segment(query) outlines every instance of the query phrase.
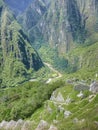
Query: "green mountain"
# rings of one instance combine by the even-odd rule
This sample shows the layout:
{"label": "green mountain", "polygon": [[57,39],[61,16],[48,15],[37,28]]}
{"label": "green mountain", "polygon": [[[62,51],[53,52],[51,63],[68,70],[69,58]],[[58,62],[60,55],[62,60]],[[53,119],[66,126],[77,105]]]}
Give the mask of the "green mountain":
{"label": "green mountain", "polygon": [[38,37],[36,37],[41,35],[45,42],[47,42],[52,46],[58,49],[59,53],[65,53],[75,46],[74,43],[81,43],[79,44],[95,42],[98,39],[96,38],[97,32],[97,28],[98,18],[97,20],[98,11],[97,7],[98,5],[97,0],[91,1],[93,0],[88,1],[74,0],[67,1],[69,0],[65,0],[61,2],[57,0],[51,1],[49,1],[49,4],[45,3],[45,1],[43,0],[39,1],[34,1],[31,5],[25,12],[22,17],[25,17],[19,22],[23,21],[28,24],[23,24],[22,22],[23,27],[27,29],[28,31],[28,35],[30,32],[30,36],[32,35],[32,37],[30,37],[29,37],[32,42],[37,41]]}
{"label": "green mountain", "polygon": [[[40,54],[40,55],[44,61],[49,62],[62,71],[67,69],[68,71],[69,69],[70,64],[70,60],[66,53],[69,53],[76,48],[85,46],[88,46],[97,42],[98,40],[98,18],[97,20],[98,14],[98,1],[96,0],[92,1],[92,0],[87,1],[83,0],[66,0],[62,1],[62,2],[57,0],[51,1],[50,0],[48,4],[45,0],[40,0],[42,1],[33,1],[32,3],[22,15],[17,18],[19,22],[27,33],[30,40],[33,46],[37,49]],[[77,55],[77,59],[80,59]]]}
{"label": "green mountain", "polygon": [[4,87],[12,85],[14,85],[19,82],[21,82],[29,78],[30,78],[31,73],[33,73],[33,71],[38,71],[43,65],[43,64],[39,56],[35,50],[34,50],[30,44],[30,43],[27,37],[23,31],[21,27],[17,22],[14,16],[11,11],[7,8],[5,4],[0,3],[0,22],[1,20],[0,26],[1,32],[0,53],[0,78],[2,85],[0,86]]}
{"label": "green mountain", "polygon": [[[0,1],[0,20],[1,18],[0,26],[1,32],[0,36],[1,40],[0,47],[0,83],[1,87],[12,86],[15,87],[0,88],[0,130],[98,130],[98,0],[31,0],[27,0],[23,0],[25,6],[19,5],[21,14],[17,12],[17,17],[15,18],[14,14],[8,9],[7,4],[9,4],[9,7],[13,10],[18,10],[18,0],[16,1],[6,0],[6,4],[1,0]],[[38,54],[33,47],[36,48],[39,53],[39,56]],[[43,63],[40,58],[40,56],[43,60]],[[13,5],[14,2],[15,8]]]}
{"label": "green mountain", "polygon": [[[50,4],[50,2],[45,0],[34,0],[30,6],[28,6],[28,8],[20,15],[18,15],[17,19],[18,21],[24,29],[24,31],[26,31],[31,42],[36,49],[40,47],[42,45],[40,45],[43,40],[43,36],[39,26],[39,24],[42,25],[42,23],[40,22],[43,16],[44,16],[48,9]],[[35,43],[37,44],[34,44]]]}

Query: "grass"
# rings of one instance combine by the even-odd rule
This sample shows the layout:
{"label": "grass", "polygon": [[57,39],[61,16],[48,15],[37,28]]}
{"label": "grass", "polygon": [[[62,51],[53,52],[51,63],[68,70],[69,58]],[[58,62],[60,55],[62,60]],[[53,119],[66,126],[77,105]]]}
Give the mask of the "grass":
{"label": "grass", "polygon": [[[45,102],[44,106],[38,110],[32,115],[31,120],[35,120],[37,123],[42,119],[47,121],[48,123],[53,124],[53,119],[58,121],[58,123],[53,125],[56,125],[57,126],[59,130],[80,130],[84,129],[93,130],[91,129],[97,130],[98,128],[94,123],[96,121],[98,121],[97,109],[98,103],[98,95],[90,102],[89,103],[89,98],[87,98],[91,95],[90,91],[88,95],[88,93],[84,91],[85,97],[82,99],[77,97],[78,92],[74,90],[72,85],[65,85],[64,87],[56,89],[56,93],[55,93],[57,96],[57,93],[61,92],[65,100],[68,96],[72,99],[74,99],[74,102],[72,102],[66,105],[67,104],[59,103],[57,102],[56,104],[52,101],[49,100]],[[64,116],[63,112],[59,112],[58,110],[58,106],[60,105],[66,110],[71,111],[72,115],[68,118],[64,118]],[[76,118],[78,119],[78,123],[74,123],[74,119]],[[47,110],[48,107],[51,108],[52,113],[51,111],[50,114],[48,110]],[[81,121],[84,120],[83,122]],[[65,95],[64,93],[65,91]]]}
{"label": "grass", "polygon": [[43,105],[43,102],[50,98],[52,92],[57,88],[64,84],[62,81],[58,81],[49,85],[41,82],[35,81],[37,82],[28,82],[22,85],[16,87],[5,89],[1,89],[0,92],[0,111],[2,114],[0,116],[0,121],[4,120],[8,120],[8,121],[12,119],[17,120],[21,118],[21,119],[25,119],[30,117],[35,111]]}

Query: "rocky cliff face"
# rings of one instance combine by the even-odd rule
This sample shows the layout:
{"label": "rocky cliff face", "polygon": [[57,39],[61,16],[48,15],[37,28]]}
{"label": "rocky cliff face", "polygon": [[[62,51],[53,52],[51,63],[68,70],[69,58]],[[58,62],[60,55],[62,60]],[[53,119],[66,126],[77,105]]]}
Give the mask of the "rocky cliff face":
{"label": "rocky cliff face", "polygon": [[[43,39],[48,42],[53,48],[53,46],[57,48],[58,48],[59,52],[67,52],[71,48],[74,46],[72,42],[81,43],[93,41],[95,42],[97,39],[96,35],[98,30],[98,17],[97,19],[98,13],[98,0],[69,0],[61,0],[63,1],[56,0],[52,1],[52,0],[47,1],[45,0],[37,0],[39,1],[34,0],[31,2],[31,0],[28,1],[24,0],[22,5],[26,5],[27,3],[27,6],[25,6],[26,11],[19,17],[19,21],[24,28],[28,31],[29,37],[32,42],[37,41],[37,40],[40,36],[40,39],[39,40]],[[15,8],[13,5],[13,3],[14,3],[16,7],[20,7],[18,6],[18,2],[13,2],[11,0],[9,2],[6,0],[6,2],[10,5],[11,9],[13,7],[15,10]],[[30,5],[27,9],[26,8],[28,5],[28,3],[32,3]]]}
{"label": "rocky cliff face", "polygon": [[[28,31],[29,35],[32,42],[36,41],[41,37],[40,39],[43,39],[51,45],[49,46],[51,46],[58,49],[59,53],[66,53],[76,45],[72,43],[81,43],[79,44],[94,42],[98,40],[97,38],[98,24],[98,17],[97,19],[98,13],[98,0],[86,0],[88,1],[82,0],[60,0],[62,1],[56,0],[53,1],[51,0],[49,5],[45,4],[44,5],[44,12],[43,9],[40,5],[41,9],[41,11],[38,7],[38,0],[35,5],[33,2],[33,8],[29,8],[29,12],[31,11],[33,15],[29,14],[31,13],[26,12],[26,15],[23,16],[25,17],[24,21],[32,21],[32,23],[34,22],[35,24],[27,24],[23,26],[27,28],[33,28]],[[40,15],[39,16],[39,17],[35,17],[34,18],[34,12],[36,12]],[[37,9],[35,10],[34,10],[34,6]]]}
{"label": "rocky cliff face", "polygon": [[[44,38],[48,38],[47,39],[51,45],[57,47],[59,51],[64,53],[71,49],[74,45],[73,42],[79,43],[83,44],[83,43],[91,41],[91,40],[94,41],[98,40],[97,38],[96,40],[96,34],[98,30],[98,21],[97,17],[98,13],[98,1],[96,0],[93,1],[91,0],[86,1],[82,0],[76,0],[78,1],[72,0],[62,0],[62,2],[58,0],[54,0],[56,1],[51,1],[51,5],[47,13],[41,22],[41,28]],[[91,37],[94,36],[93,38]],[[89,41],[87,40],[90,39]]]}
{"label": "rocky cliff face", "polygon": [[46,11],[47,9],[48,3],[45,2],[47,1],[42,0],[44,1],[40,0],[36,0],[38,1],[34,0],[31,4],[21,16],[19,16],[18,20],[23,27],[25,27],[25,30],[29,30],[33,28],[31,27],[34,27],[39,21],[43,15]]}
{"label": "rocky cliff face", "polygon": [[[39,1],[34,0],[32,3],[21,16],[18,17],[19,22],[27,33],[31,42],[34,47],[38,49],[42,46],[47,44],[46,49],[42,50],[41,54],[43,55],[43,52],[48,49],[47,48],[51,47],[53,50],[52,54],[47,54],[47,56],[52,55],[52,59],[54,56],[55,51],[56,53],[57,61],[60,61],[59,65],[62,61],[58,60],[58,56],[60,57],[63,53],[64,58],[66,57],[66,53],[71,51],[76,47],[81,44],[82,45],[89,45],[94,43],[98,41],[98,0],[60,0],[62,1],[56,0],[49,0],[49,2],[46,1],[48,0],[37,0]],[[77,58],[78,59],[80,60],[85,58],[81,58],[81,53],[79,58],[79,56],[75,57],[76,60],[71,60],[72,64],[77,62]],[[69,62],[71,58],[67,57],[67,61]],[[83,61],[83,62],[88,64],[87,61]],[[56,61],[56,57],[52,60]]]}
{"label": "rocky cliff face", "polygon": [[43,64],[39,56],[36,51],[32,48],[28,39],[24,32],[23,32],[21,27],[17,22],[15,19],[15,18],[9,10],[5,5],[6,4],[4,4],[0,6],[0,11],[1,15],[0,17],[1,21],[0,26],[1,31],[1,35],[0,50],[1,50],[0,55],[0,67],[1,71],[0,78],[4,88],[4,85],[8,86],[11,84],[18,83],[16,82],[21,82],[26,79],[28,75],[29,76],[30,73],[28,73],[29,70],[36,71],[40,69],[43,65]]}
{"label": "rocky cliff face", "polygon": [[[39,24],[41,24],[40,22],[43,16],[44,16],[48,9],[50,4],[50,0],[46,1],[48,0],[34,0],[31,4],[24,12],[22,15],[18,16],[18,20],[21,25],[28,34],[28,36],[30,40],[32,43],[36,42],[36,44],[38,40],[38,42],[42,42],[40,41],[43,40],[43,35],[41,30],[39,26]],[[36,46],[38,45],[32,44]]]}

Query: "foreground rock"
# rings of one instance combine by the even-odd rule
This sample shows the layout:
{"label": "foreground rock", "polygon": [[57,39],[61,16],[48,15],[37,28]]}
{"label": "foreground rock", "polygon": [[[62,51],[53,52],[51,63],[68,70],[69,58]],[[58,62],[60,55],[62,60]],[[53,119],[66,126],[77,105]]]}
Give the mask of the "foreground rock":
{"label": "foreground rock", "polygon": [[64,113],[64,117],[67,118],[72,114],[70,111],[65,111]]}
{"label": "foreground rock", "polygon": [[83,119],[79,120],[78,118],[74,118],[73,123],[82,125],[85,121],[85,119]]}
{"label": "foreground rock", "polygon": [[13,129],[16,124],[16,122],[12,120],[6,124],[6,130],[9,130],[11,127]]}
{"label": "foreground rock", "polygon": [[98,93],[98,81],[94,81],[90,86],[90,91],[93,93]]}
{"label": "foreground rock", "polygon": [[23,125],[21,129],[22,130],[30,130],[31,127],[32,129],[32,125],[31,121],[26,121]]}
{"label": "foreground rock", "polygon": [[77,97],[82,98],[84,97],[84,95],[81,90],[80,92],[77,96]]}
{"label": "foreground rock", "polygon": [[68,105],[73,101],[68,95],[66,100],[65,102],[67,106]]}
{"label": "foreground rock", "polygon": [[41,120],[38,125],[36,129],[37,130],[43,130],[48,129],[49,126],[47,122],[43,120]]}
{"label": "foreground rock", "polygon": [[6,125],[7,127],[8,122],[4,121],[3,120],[0,124],[0,130],[5,129]]}
{"label": "foreground rock", "polygon": [[74,86],[74,90],[79,91],[79,92],[82,91],[89,90],[89,86],[83,83],[78,83],[78,84]]}
{"label": "foreground rock", "polygon": [[47,130],[58,130],[57,127],[56,127],[52,125],[51,125],[49,129]]}
{"label": "foreground rock", "polygon": [[55,91],[54,91],[50,99],[50,100],[58,102],[64,102],[65,101],[62,94],[59,92],[56,97]]}
{"label": "foreground rock", "polygon": [[0,130],[30,130],[32,128],[33,122],[29,121],[24,121],[21,119],[20,119],[17,121],[11,120],[10,122],[4,121],[3,120],[0,124]]}

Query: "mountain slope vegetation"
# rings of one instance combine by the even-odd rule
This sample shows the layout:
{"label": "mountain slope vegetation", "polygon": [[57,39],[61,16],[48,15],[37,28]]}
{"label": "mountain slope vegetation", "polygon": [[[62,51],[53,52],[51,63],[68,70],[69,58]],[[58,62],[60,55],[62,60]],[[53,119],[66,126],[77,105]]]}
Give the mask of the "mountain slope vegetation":
{"label": "mountain slope vegetation", "polygon": [[[47,4],[47,2],[43,0],[39,1],[33,1],[31,5],[28,8],[22,15],[23,16],[19,16],[19,21],[22,25],[24,29],[26,29],[29,38],[32,44],[37,50],[40,54],[43,60],[51,63],[56,67],[62,71],[65,67],[65,71],[67,66],[67,65],[70,60],[66,59],[66,55],[71,52],[75,47],[76,49],[79,45],[82,46],[87,46],[97,42],[98,40],[97,24],[98,22],[97,15],[98,17],[98,2],[97,0],[91,1],[93,0],[88,1],[82,0],[84,1],[78,0],[66,0],[62,1],[62,2],[57,0],[51,1]],[[48,52],[50,53],[48,55],[47,51]],[[40,12],[37,11],[39,10]]]}
{"label": "mountain slope vegetation", "polygon": [[[0,25],[1,33],[1,44],[0,48],[1,50],[1,55],[0,59],[1,79],[2,85],[0,86],[4,87],[9,86],[13,84],[14,86],[17,82],[21,82],[23,81],[27,78],[28,79],[30,75],[30,73],[33,73],[33,71],[36,71],[40,69],[43,65],[43,64],[38,54],[32,47],[30,44],[28,37],[26,36],[21,27],[17,22],[14,16],[10,10],[6,7],[6,5],[1,6],[1,18],[0,16],[1,21]],[[30,70],[31,72],[28,71]]]}
{"label": "mountain slope vegetation", "polygon": [[[19,1],[4,0],[6,2],[0,0],[0,27],[1,31],[0,38],[1,42],[0,43],[0,91],[0,129],[3,130],[9,129],[7,130],[49,130],[98,130],[98,62],[98,0],[40,0],[24,0],[19,3],[23,2],[25,4],[17,6]],[[8,5],[10,8],[9,10]]]}

